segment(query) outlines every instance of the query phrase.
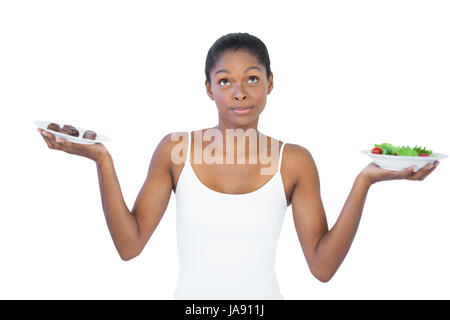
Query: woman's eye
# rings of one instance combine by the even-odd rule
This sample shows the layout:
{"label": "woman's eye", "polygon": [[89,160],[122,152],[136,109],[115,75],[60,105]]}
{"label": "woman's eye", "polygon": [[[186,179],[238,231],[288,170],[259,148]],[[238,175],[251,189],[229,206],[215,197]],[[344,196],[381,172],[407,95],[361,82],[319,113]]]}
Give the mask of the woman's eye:
{"label": "woman's eye", "polygon": [[258,77],[254,76],[251,76],[250,79],[256,79],[256,81],[251,81],[251,83],[256,83],[258,81]]}
{"label": "woman's eye", "polygon": [[[254,76],[251,76],[249,79],[250,83],[255,83],[259,81],[258,77]],[[219,85],[227,85],[229,83],[228,80],[224,78],[224,79],[219,80]]]}

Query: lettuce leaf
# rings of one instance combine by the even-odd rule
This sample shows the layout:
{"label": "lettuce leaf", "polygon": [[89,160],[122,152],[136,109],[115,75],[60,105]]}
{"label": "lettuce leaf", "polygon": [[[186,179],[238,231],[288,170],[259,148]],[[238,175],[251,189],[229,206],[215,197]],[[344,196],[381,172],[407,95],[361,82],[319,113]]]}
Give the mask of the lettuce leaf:
{"label": "lettuce leaf", "polygon": [[418,147],[417,145],[413,148],[412,148],[408,146],[395,146],[389,143],[383,143],[381,144],[375,144],[375,147],[382,149],[384,155],[394,155],[396,154],[400,156],[418,156],[421,154],[426,154],[431,155],[433,150],[429,150],[424,147]]}

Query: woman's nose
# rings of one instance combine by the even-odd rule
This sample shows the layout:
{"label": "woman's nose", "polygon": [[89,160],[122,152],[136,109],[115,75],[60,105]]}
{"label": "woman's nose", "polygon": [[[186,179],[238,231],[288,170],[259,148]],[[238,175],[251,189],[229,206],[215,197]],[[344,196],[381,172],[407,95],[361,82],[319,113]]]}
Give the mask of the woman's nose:
{"label": "woman's nose", "polygon": [[246,100],[247,96],[246,98],[246,95],[241,94],[239,95],[235,95],[234,98],[236,101],[242,101]]}
{"label": "woman's nose", "polygon": [[234,91],[233,98],[238,101],[242,101],[248,98],[246,94],[241,88],[237,87],[236,87]]}

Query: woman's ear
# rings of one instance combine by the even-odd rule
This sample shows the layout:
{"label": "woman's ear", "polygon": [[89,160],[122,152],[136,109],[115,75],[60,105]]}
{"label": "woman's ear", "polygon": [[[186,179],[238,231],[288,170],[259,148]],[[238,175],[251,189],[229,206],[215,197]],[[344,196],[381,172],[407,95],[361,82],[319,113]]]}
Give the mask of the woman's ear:
{"label": "woman's ear", "polygon": [[268,79],[268,85],[267,94],[270,94],[271,90],[272,92],[273,86],[273,74],[272,71]]}
{"label": "woman's ear", "polygon": [[212,99],[210,100],[215,100],[214,97],[214,96],[212,92],[211,86],[208,80],[206,78],[205,83],[205,85],[208,96]]}

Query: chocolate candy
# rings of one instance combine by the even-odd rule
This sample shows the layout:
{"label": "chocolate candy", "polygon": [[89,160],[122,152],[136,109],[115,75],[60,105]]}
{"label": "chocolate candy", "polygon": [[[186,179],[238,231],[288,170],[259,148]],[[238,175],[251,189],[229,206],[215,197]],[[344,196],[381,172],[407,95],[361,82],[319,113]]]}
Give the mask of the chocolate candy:
{"label": "chocolate candy", "polygon": [[47,127],[47,129],[52,130],[58,132],[60,131],[60,126],[58,124],[54,123],[50,123]]}
{"label": "chocolate candy", "polygon": [[79,132],[74,126],[68,125],[64,125],[62,129],[60,129],[60,133],[68,134],[69,135],[78,137],[79,136]]}
{"label": "chocolate candy", "polygon": [[71,130],[65,129],[60,129],[60,131],[59,132],[67,135],[71,135]]}
{"label": "chocolate candy", "polygon": [[96,132],[88,130],[86,130],[83,135],[83,138],[93,140],[95,140],[97,135]]}
{"label": "chocolate candy", "polygon": [[[54,123],[50,123],[47,127],[47,129],[62,133],[68,135],[72,136],[79,137],[79,130],[75,127],[74,126],[65,124],[61,129],[58,124]],[[85,130],[83,137],[84,139],[95,140],[96,140],[97,134],[96,132],[89,130]]]}

